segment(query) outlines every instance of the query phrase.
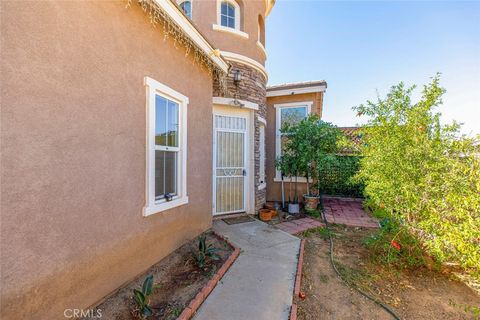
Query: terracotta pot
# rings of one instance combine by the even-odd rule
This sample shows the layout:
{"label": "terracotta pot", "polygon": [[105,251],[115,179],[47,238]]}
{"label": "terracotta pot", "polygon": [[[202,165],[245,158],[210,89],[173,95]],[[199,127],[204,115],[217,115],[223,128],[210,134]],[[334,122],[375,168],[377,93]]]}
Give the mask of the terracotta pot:
{"label": "terracotta pot", "polygon": [[318,206],[319,202],[319,198],[320,197],[316,196],[303,195],[305,202],[305,208],[307,209],[316,210]]}
{"label": "terracotta pot", "polygon": [[273,210],[272,217],[274,217],[278,215],[277,209],[276,207],[276,203],[274,202],[266,202],[264,206],[265,209],[268,209]]}
{"label": "terracotta pot", "polygon": [[268,209],[260,209],[259,212],[259,216],[260,220],[265,221],[270,221],[272,218],[274,210]]}

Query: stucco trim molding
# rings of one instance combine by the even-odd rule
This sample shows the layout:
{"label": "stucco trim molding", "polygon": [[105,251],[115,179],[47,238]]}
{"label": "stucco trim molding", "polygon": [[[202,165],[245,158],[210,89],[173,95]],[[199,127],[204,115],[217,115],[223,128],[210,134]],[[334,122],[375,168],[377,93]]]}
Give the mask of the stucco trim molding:
{"label": "stucco trim molding", "polygon": [[268,82],[268,75],[267,71],[264,66],[257,61],[243,55],[226,51],[220,51],[221,55],[227,60],[228,60],[241,63],[251,67],[257,70],[264,75],[265,78]]}
{"label": "stucco trim molding", "polygon": [[268,88],[267,91],[266,96],[269,97],[284,96],[288,95],[301,94],[308,93],[323,92],[326,90],[326,86],[322,85],[321,86],[307,87],[301,88],[283,89],[268,91]]}
{"label": "stucco trim molding", "polygon": [[220,57],[215,54],[215,50],[210,44],[199,32],[194,26],[190,20],[184,15],[179,6],[174,3],[170,1],[158,0],[153,0],[159,7],[167,13],[170,17],[192,40],[219,68],[225,72],[228,72],[229,65]]}
{"label": "stucco trim molding", "polygon": [[266,49],[263,44],[259,41],[256,42],[257,45],[265,56],[266,60],[268,56],[267,53]]}
{"label": "stucco trim molding", "polygon": [[212,100],[213,104],[218,105],[234,107],[239,108],[243,108],[255,110],[258,110],[259,108],[258,104],[249,101],[231,98],[219,97],[213,97]]}
{"label": "stucco trim molding", "polygon": [[257,118],[259,122],[263,123],[264,126],[268,125],[267,124],[267,123],[266,119],[258,115]]}
{"label": "stucco trim molding", "polygon": [[223,32],[230,33],[245,39],[248,39],[249,37],[250,36],[246,33],[242,31],[235,29],[223,26],[217,24],[213,24],[212,27],[213,30]]}

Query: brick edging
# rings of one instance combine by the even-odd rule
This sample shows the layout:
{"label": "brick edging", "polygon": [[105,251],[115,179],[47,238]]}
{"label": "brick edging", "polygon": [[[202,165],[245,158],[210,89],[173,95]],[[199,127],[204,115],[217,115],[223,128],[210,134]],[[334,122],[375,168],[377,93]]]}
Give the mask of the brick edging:
{"label": "brick edging", "polygon": [[216,233],[212,231],[214,235],[227,243],[234,251],[230,255],[221,268],[217,270],[216,274],[212,277],[202,289],[182,312],[176,320],[188,320],[192,318],[192,317],[213,290],[220,280],[238,257],[240,253],[240,248],[234,245],[227,239],[221,235]]}
{"label": "brick edging", "polygon": [[305,239],[302,239],[300,245],[298,261],[297,266],[297,270],[295,280],[294,291],[294,295],[290,312],[290,316],[289,319],[292,320],[296,320],[297,318],[297,305],[295,301],[299,297],[301,286],[301,280],[303,265],[304,255],[304,251]]}

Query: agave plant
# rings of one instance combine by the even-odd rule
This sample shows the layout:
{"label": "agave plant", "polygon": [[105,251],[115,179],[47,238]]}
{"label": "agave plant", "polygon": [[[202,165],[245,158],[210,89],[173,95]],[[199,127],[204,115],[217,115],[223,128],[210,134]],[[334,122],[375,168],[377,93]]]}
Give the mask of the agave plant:
{"label": "agave plant", "polygon": [[141,290],[134,289],[134,299],[137,305],[137,310],[140,316],[144,318],[153,314],[153,312],[149,304],[149,297],[151,294],[154,286],[153,279],[153,275],[149,275],[144,281],[143,285]]}
{"label": "agave plant", "polygon": [[206,235],[202,235],[198,238],[199,242],[198,247],[198,251],[193,253],[194,256],[198,266],[202,268],[206,265],[207,259],[208,258],[212,260],[219,260],[220,256],[215,253],[219,250],[219,249],[215,247],[214,248],[212,244],[207,245],[206,242]]}

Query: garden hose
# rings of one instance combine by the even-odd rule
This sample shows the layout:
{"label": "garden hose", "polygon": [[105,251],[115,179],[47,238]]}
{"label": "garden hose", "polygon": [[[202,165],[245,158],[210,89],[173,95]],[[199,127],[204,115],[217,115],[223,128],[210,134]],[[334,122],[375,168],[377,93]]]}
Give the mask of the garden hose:
{"label": "garden hose", "polygon": [[[330,261],[333,268],[336,273],[343,282],[349,287],[355,289],[359,293],[368,299],[372,301],[381,307],[390,314],[393,318],[397,320],[402,320],[388,305],[384,304],[378,300],[364,292],[356,286],[349,284],[343,277],[337,268],[334,261],[334,250],[332,234],[330,228],[324,213],[322,214],[325,225],[328,232],[330,243]],[[323,199],[321,197],[320,201],[323,209]]]}

